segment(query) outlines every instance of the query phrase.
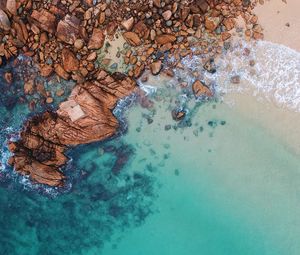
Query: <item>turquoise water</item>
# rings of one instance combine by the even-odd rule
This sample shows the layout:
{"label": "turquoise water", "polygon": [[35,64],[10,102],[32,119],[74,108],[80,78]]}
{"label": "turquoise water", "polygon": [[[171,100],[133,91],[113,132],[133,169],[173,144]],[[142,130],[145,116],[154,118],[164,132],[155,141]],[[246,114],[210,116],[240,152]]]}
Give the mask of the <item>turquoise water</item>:
{"label": "turquoise water", "polygon": [[[127,131],[111,140],[78,147],[67,152],[71,159],[65,170],[69,183],[62,189],[52,189],[44,186],[31,184],[28,180],[15,174],[4,163],[8,155],[5,144],[10,135],[15,133],[30,114],[25,103],[17,102],[7,105],[7,98],[0,94],[0,135],[2,164],[0,168],[0,255],[59,255],[63,254],[114,255],[192,255],[196,254],[223,255],[241,254],[246,255],[298,255],[300,251],[300,157],[286,142],[282,133],[277,135],[270,127],[277,127],[280,120],[287,127],[282,129],[295,134],[295,144],[300,136],[299,130],[291,122],[300,116],[295,113],[288,126],[287,119],[267,118],[263,104],[253,100],[242,105],[243,99],[231,106],[218,100],[197,103],[190,92],[173,86],[173,82],[165,83],[157,77],[153,84],[160,88],[153,94],[154,108],[144,109],[136,102],[122,115],[127,124]],[[184,107],[187,113],[186,121],[177,123],[172,119],[171,112],[176,107]],[[3,93],[8,89],[1,80]],[[14,99],[13,91],[9,94]]]}
{"label": "turquoise water", "polygon": [[[173,254],[177,255],[202,254],[271,254],[298,254],[300,247],[299,192],[300,182],[299,173],[300,159],[294,155],[264,128],[239,113],[236,109],[222,103],[210,102],[199,106],[193,114],[190,127],[176,128],[169,109],[170,105],[169,100],[155,102],[155,110],[146,110],[135,104],[126,114],[128,121],[128,132],[123,136],[107,142],[80,147],[70,153],[73,159],[67,173],[72,177],[72,188],[55,196],[47,195],[12,181],[3,180],[0,189],[0,238],[1,254],[144,254]],[[166,125],[171,125],[171,129],[167,130]],[[112,170],[120,172],[112,175]]]}

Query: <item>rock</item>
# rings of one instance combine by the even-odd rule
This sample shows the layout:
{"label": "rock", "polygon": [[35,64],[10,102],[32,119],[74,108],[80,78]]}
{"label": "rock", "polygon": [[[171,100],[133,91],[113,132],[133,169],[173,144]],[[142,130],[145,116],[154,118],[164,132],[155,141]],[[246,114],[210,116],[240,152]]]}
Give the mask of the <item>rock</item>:
{"label": "rock", "polygon": [[47,43],[48,41],[48,36],[46,32],[42,32],[44,33],[41,33],[40,38],[40,44],[43,45]]}
{"label": "rock", "polygon": [[41,76],[45,77],[49,77],[53,72],[54,69],[53,68],[51,65],[47,65],[47,64],[45,65],[40,65],[39,68]]}
{"label": "rock", "polygon": [[159,8],[161,7],[161,0],[153,0],[154,7],[155,6]]}
{"label": "rock", "polygon": [[239,84],[240,82],[240,76],[238,75],[234,75],[236,76],[232,76],[230,79],[231,83],[235,84]]}
{"label": "rock", "polygon": [[63,154],[69,146],[75,146],[81,144],[85,144],[106,139],[114,135],[119,127],[118,121],[112,112],[119,99],[129,95],[135,88],[135,82],[127,77],[117,73],[111,76],[104,71],[100,70],[97,76],[97,81],[90,82],[75,86],[71,94],[67,100],[59,105],[59,109],[55,112],[46,112],[41,115],[38,115],[27,121],[20,135],[20,140],[9,146],[14,155],[10,161],[16,171],[21,174],[29,176],[33,181],[51,186],[63,186],[65,177],[59,168],[67,162],[67,157]]}
{"label": "rock", "polygon": [[224,41],[228,40],[231,36],[232,35],[228,32],[223,32],[221,35],[223,41]]}
{"label": "rock", "polygon": [[89,61],[94,61],[97,57],[97,53],[96,52],[92,52],[92,53],[88,55],[86,60]]}
{"label": "rock", "polygon": [[172,117],[175,121],[179,121],[183,119],[184,118],[186,114],[185,111],[181,110],[177,110],[175,108],[172,112]]}
{"label": "rock", "polygon": [[1,9],[0,10],[0,28],[6,30],[6,31],[10,30],[11,26],[11,24],[6,13]]}
{"label": "rock", "polygon": [[123,36],[127,43],[128,43],[133,46],[138,46],[142,44],[141,40],[138,35],[134,32],[126,32],[122,34],[124,35]]}
{"label": "rock", "polygon": [[127,31],[130,31],[132,29],[134,22],[134,18],[132,17],[126,20],[121,23],[122,27]]}
{"label": "rock", "polygon": [[170,10],[168,10],[162,13],[163,18],[167,21],[171,18],[172,14],[172,11]]}
{"label": "rock", "polygon": [[211,73],[215,73],[216,71],[216,67],[214,61],[214,59],[210,59],[204,64],[203,68],[207,71]]}
{"label": "rock", "polygon": [[162,63],[159,59],[159,61],[153,62],[150,66],[151,71],[153,75],[156,75],[160,73],[162,67]]}
{"label": "rock", "polygon": [[74,47],[78,50],[82,49],[84,45],[84,41],[81,39],[76,39],[74,43]]}
{"label": "rock", "polygon": [[68,15],[66,15],[64,19],[64,20],[59,21],[58,25],[57,26],[56,34],[57,38],[69,44],[74,44],[75,41],[80,37],[79,33],[80,21],[77,17]]}
{"label": "rock", "polygon": [[209,6],[207,2],[205,1],[207,0],[196,0],[195,2],[200,9],[200,10],[202,13],[203,14],[207,12]]}
{"label": "rock", "polygon": [[53,99],[52,97],[47,97],[46,102],[48,104],[52,104],[54,100]]}
{"label": "rock", "polygon": [[63,89],[58,89],[56,92],[56,96],[60,97],[64,95],[64,93],[65,93]]}
{"label": "rock", "polygon": [[4,77],[5,80],[8,84],[12,84],[13,80],[13,74],[10,72],[5,72]]}
{"label": "rock", "polygon": [[34,93],[34,81],[32,80],[30,80],[24,83],[24,92],[26,95],[30,95]]}
{"label": "rock", "polygon": [[94,27],[93,32],[88,44],[88,49],[99,49],[103,47],[105,39],[105,35],[103,34],[102,30],[98,29],[99,28],[95,28]]}
{"label": "rock", "polygon": [[60,64],[56,64],[54,68],[55,71],[58,76],[66,80],[68,80],[70,76],[69,77],[68,71],[67,73],[65,69],[64,71],[64,69]]}
{"label": "rock", "polygon": [[172,42],[176,41],[176,37],[174,35],[168,34],[164,34],[160,35],[157,35],[155,38],[155,39],[158,44],[162,44],[163,45],[168,43],[172,43]]}
{"label": "rock", "polygon": [[192,88],[193,92],[196,98],[201,97],[212,97],[213,95],[213,94],[209,88],[202,82],[198,80],[197,80],[193,83]]}
{"label": "rock", "polygon": [[221,18],[219,17],[215,17],[207,16],[205,19],[205,28],[209,31],[211,32],[215,30],[219,25],[221,21]]}
{"label": "rock", "polygon": [[6,4],[6,8],[12,15],[16,15],[17,13],[17,7],[16,0],[7,0]]}
{"label": "rock", "polygon": [[78,59],[77,59],[72,51],[67,48],[64,48],[61,53],[62,57],[62,65],[64,69],[66,72],[70,72],[77,71],[79,68],[79,63]]}
{"label": "rock", "polygon": [[227,18],[223,20],[223,23],[226,28],[226,30],[230,31],[231,30],[235,27],[235,22],[233,18]]}
{"label": "rock", "polygon": [[41,29],[53,34],[55,32],[56,26],[56,19],[55,15],[54,15],[45,9],[40,9],[42,10],[33,10],[32,15],[31,13],[31,18],[36,25]]}

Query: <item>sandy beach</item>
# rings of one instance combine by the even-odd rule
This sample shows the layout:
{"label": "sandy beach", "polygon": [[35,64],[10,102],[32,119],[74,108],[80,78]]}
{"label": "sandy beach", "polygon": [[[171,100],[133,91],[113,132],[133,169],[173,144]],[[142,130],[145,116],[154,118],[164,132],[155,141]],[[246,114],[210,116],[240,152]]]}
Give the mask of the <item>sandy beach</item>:
{"label": "sandy beach", "polygon": [[286,3],[282,0],[266,0],[264,5],[258,4],[254,11],[258,17],[260,25],[264,28],[264,39],[268,41],[285,45],[298,51],[300,51],[300,21],[299,17],[300,1],[298,0],[287,0]]}

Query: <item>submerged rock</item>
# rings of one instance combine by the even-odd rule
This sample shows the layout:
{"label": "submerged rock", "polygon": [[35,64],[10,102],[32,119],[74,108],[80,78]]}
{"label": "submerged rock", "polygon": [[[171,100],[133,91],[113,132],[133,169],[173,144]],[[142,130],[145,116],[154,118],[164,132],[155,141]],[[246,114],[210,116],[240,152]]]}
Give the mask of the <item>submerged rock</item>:
{"label": "submerged rock", "polygon": [[59,109],[55,112],[46,112],[41,115],[36,116],[26,122],[24,127],[20,134],[20,140],[16,142],[10,142],[9,147],[13,155],[10,159],[9,162],[17,172],[30,177],[33,181],[52,186],[62,186],[64,182],[65,177],[60,169],[68,160],[64,153],[69,146],[75,146],[81,144],[85,144],[106,139],[114,135],[119,126],[118,119],[111,113],[118,99],[129,95],[135,88],[135,81],[118,73],[111,75],[101,69],[97,74],[97,80],[93,82],[87,82],[83,84],[78,84],[73,90],[67,101],[60,104]]}
{"label": "submerged rock", "polygon": [[201,97],[212,97],[213,95],[212,91],[210,90],[208,86],[207,86],[202,82],[198,80],[197,80],[193,83],[192,88],[193,92],[196,98]]}

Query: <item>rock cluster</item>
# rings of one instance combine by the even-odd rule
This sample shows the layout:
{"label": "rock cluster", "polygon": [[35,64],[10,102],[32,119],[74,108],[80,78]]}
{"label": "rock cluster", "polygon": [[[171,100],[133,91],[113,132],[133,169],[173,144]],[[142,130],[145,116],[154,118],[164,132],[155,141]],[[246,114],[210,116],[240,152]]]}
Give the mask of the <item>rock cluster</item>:
{"label": "rock cluster", "polygon": [[67,159],[64,153],[68,147],[103,140],[114,135],[119,127],[118,121],[112,113],[112,109],[116,106],[117,100],[126,96],[133,92],[135,88],[135,82],[131,79],[119,73],[111,75],[100,69],[95,76],[94,82],[86,82],[82,84],[78,84],[73,90],[67,101],[60,104],[59,109],[55,112],[46,112],[27,121],[20,135],[20,140],[16,142],[9,142],[9,150],[14,154],[9,160],[9,164],[13,166],[16,171],[24,175],[28,175],[33,181],[52,186],[62,186],[65,178],[63,174],[59,169],[66,163]]}
{"label": "rock cluster", "polygon": [[[44,0],[2,0],[0,7],[0,56],[7,59],[20,53],[31,56],[40,67],[41,75],[48,76],[54,72],[63,79],[71,79],[80,82],[91,78],[97,66],[95,52],[103,47],[105,36],[112,37],[117,31],[121,31],[124,38],[135,50],[124,56],[125,63],[129,64],[131,55],[139,56],[128,74],[137,78],[152,62],[163,61],[167,53],[175,57],[178,65],[181,58],[191,54],[212,53],[220,51],[223,42],[231,38],[231,32],[236,25],[235,18],[241,16],[244,20],[246,25],[245,36],[259,39],[263,37],[262,30],[256,15],[252,14],[252,10],[256,4],[256,0],[249,1],[241,0],[196,0],[190,1],[172,0],[149,0],[133,1],[125,0],[107,1],[101,0],[93,1],[83,0],[79,1],[61,0],[48,1]],[[63,48],[67,48],[75,55],[72,59],[77,68],[73,70],[67,70],[61,65],[62,59],[62,52]],[[199,46],[197,51],[192,50],[194,46]],[[210,37],[212,39],[210,43],[206,40]]]}

